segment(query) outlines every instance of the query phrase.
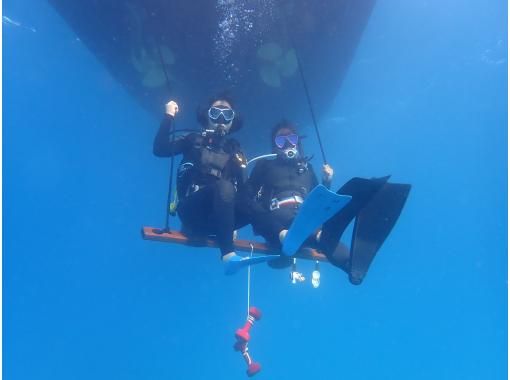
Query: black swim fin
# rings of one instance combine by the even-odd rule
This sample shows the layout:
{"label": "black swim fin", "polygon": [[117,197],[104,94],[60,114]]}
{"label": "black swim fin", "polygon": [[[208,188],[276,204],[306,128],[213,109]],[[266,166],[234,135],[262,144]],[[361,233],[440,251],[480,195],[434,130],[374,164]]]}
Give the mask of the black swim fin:
{"label": "black swim fin", "polygon": [[389,176],[371,179],[353,178],[341,187],[338,193],[352,196],[351,202],[323,225],[320,244],[320,249],[328,258],[333,265],[345,270],[345,257],[337,257],[336,248],[343,233],[354,218],[355,222],[351,243],[349,278],[353,284],[360,284],[377,252],[391,231],[397,220],[407,199],[411,186],[406,184],[396,184],[388,183]]}
{"label": "black swim fin", "polygon": [[[390,176],[374,179],[353,178],[343,185],[337,192],[339,194],[352,196],[351,201],[338,213],[323,224],[320,242],[320,250],[326,254],[329,259],[333,254],[344,231],[351,222],[372,199],[383,186],[387,183]],[[330,260],[334,264],[334,260]]]}
{"label": "black swim fin", "polygon": [[351,244],[351,258],[350,281],[354,284],[360,284],[367,272],[376,254],[390,233],[397,221],[400,215],[406,201],[412,185],[404,184],[400,184],[386,183],[375,195],[371,200],[360,212],[356,217]]}

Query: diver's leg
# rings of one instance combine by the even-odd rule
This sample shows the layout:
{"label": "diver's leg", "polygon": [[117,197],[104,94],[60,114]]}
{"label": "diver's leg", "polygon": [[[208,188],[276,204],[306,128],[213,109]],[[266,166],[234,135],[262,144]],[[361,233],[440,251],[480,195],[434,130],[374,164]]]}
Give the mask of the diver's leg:
{"label": "diver's leg", "polygon": [[257,215],[253,218],[253,226],[257,234],[262,235],[269,245],[273,246],[278,249],[281,249],[281,240],[282,232],[287,231],[298,212],[298,209],[290,207],[285,207],[277,209],[270,212],[264,212],[263,214]]}
{"label": "diver's leg", "polygon": [[205,238],[210,232],[208,229],[208,223],[207,221],[212,211],[212,207],[211,203],[213,192],[210,186],[202,188],[186,197],[179,200],[177,211],[182,224],[182,229],[184,233],[192,238],[194,237]]}
{"label": "diver's leg", "polygon": [[[282,231],[286,231],[291,224],[297,213],[297,209],[287,207],[274,210],[272,211],[266,210],[255,211],[250,217],[251,223],[253,227],[255,234],[260,235],[266,240],[267,245],[277,252],[281,249],[281,241],[279,237]],[[268,265],[274,268],[286,268],[292,264],[292,259],[289,257],[284,257],[268,262]]]}
{"label": "diver's leg", "polygon": [[238,192],[236,192],[235,197],[235,209],[234,213],[235,223],[234,227],[236,230],[251,224],[252,220],[252,217],[249,206],[245,202],[244,198],[240,197]]}
{"label": "diver's leg", "polygon": [[234,221],[235,199],[235,189],[233,184],[229,181],[220,179],[213,185],[214,189],[213,200],[213,208],[211,217],[209,220],[211,227],[215,232],[222,256],[235,252],[233,241]]}
{"label": "diver's leg", "polygon": [[[283,208],[277,209],[269,213],[267,219],[261,223],[264,225],[257,226],[264,232],[260,234],[266,239],[268,245],[274,248],[277,253],[281,250],[283,240],[295,217],[299,209],[291,207],[285,207]],[[293,261],[293,257],[282,255],[279,258],[268,262],[268,265],[274,269],[281,269],[290,267]]]}
{"label": "diver's leg", "polygon": [[409,193],[411,186],[406,184],[400,184],[386,183],[360,212],[357,216],[353,232],[351,247],[351,258],[350,281],[354,284],[360,284],[367,272],[376,254],[391,231],[400,215]]}

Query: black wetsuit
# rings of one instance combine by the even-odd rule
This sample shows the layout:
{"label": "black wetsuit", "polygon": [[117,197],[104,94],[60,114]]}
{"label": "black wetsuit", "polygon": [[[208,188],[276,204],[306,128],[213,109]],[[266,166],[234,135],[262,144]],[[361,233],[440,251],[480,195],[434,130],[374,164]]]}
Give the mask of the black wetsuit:
{"label": "black wetsuit", "polygon": [[242,165],[244,157],[236,140],[216,135],[205,135],[198,133],[193,133],[173,139],[169,137],[173,126],[174,117],[166,115],[162,122],[154,141],[153,153],[159,157],[169,157],[182,154],[182,159],[178,169],[177,180],[177,191],[179,200],[177,210],[183,225],[183,232],[194,237],[204,237],[208,235],[216,235],[222,255],[234,251],[233,240],[233,233],[235,226],[235,197],[237,189],[243,182],[243,170]]}
{"label": "black wetsuit", "polygon": [[[350,195],[352,198],[348,205],[323,224],[320,240],[316,241],[315,236],[309,238],[305,244],[317,249],[326,255],[329,261],[349,274],[350,281],[354,284],[360,284],[377,252],[395,224],[405,203],[411,186],[406,184],[387,183],[389,177],[371,179],[353,178],[341,187],[336,193],[343,195]],[[278,236],[281,230],[289,228],[299,209],[299,203],[271,210],[274,200],[300,195],[303,199],[318,183],[311,165],[303,161],[292,160],[288,161],[278,158],[272,161],[266,160],[258,162],[243,189],[241,198],[248,207],[255,232],[263,236],[272,246],[281,247]],[[350,249],[339,243],[343,232],[354,219],[355,223]],[[284,267],[285,263],[277,263],[275,267]]]}
{"label": "black wetsuit", "polygon": [[274,208],[275,201],[291,198],[295,196],[304,199],[307,195],[318,183],[316,176],[310,164],[304,160],[287,160],[279,157],[273,160],[261,160],[257,162],[249,178],[244,185],[241,195],[242,202],[249,210],[251,222],[256,233],[261,235],[272,245],[280,247],[279,232],[289,228],[299,209],[299,204],[295,203],[280,207]]}

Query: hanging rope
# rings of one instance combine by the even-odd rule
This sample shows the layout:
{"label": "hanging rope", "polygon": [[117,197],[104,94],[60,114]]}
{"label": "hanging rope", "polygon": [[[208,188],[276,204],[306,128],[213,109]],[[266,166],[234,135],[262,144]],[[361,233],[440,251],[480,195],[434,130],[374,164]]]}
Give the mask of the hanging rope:
{"label": "hanging rope", "polygon": [[328,164],[327,163],[325,153],[320,135],[319,130],[311,100],[308,87],[307,82],[305,78],[301,62],[296,47],[292,40],[292,43],[295,53],[302,82],[306,96],[313,123],[316,134],[321,152],[324,165]]}
{"label": "hanging rope", "polygon": [[311,114],[312,120],[316,134],[319,144],[324,165],[327,165],[327,161],[324,149],[320,135],[318,125],[315,114],[311,99],[307,82],[304,73],[302,62],[299,56],[297,46],[295,42],[291,32],[289,32],[289,23],[287,14],[287,10],[291,8],[292,4],[289,2],[287,6],[281,7],[283,13],[282,17],[284,21],[283,25],[285,34],[290,41],[295,53],[301,80],[303,85],[309,109]]}
{"label": "hanging rope", "polygon": [[[168,190],[167,201],[165,208],[165,228],[160,232],[170,233],[169,221],[170,223],[170,216],[175,215],[175,210],[171,210],[172,197],[173,185],[174,169],[175,155],[171,155],[171,159]],[[161,51],[160,44],[157,44],[157,49],[162,69],[164,73],[167,87],[169,94],[171,94],[171,88],[170,81],[168,76],[163,58]],[[175,139],[176,131],[174,126],[174,131],[171,132],[172,138],[171,142],[173,146]]]}
{"label": "hanging rope", "polygon": [[[168,193],[166,207],[166,214],[165,229],[164,229],[167,234],[168,232],[169,234],[170,230],[169,226],[170,216],[172,216],[176,214],[170,209],[172,201],[172,191],[173,185],[174,161],[175,155],[172,155],[171,160],[170,169],[169,180]],[[172,133],[172,145],[174,144],[175,140],[175,133]]]}
{"label": "hanging rope", "polygon": [[[250,312],[250,303],[251,283],[251,265],[248,266],[247,279],[247,304],[248,316]],[[250,258],[254,257],[253,256],[254,247],[252,243],[250,243],[251,252],[250,253]]]}

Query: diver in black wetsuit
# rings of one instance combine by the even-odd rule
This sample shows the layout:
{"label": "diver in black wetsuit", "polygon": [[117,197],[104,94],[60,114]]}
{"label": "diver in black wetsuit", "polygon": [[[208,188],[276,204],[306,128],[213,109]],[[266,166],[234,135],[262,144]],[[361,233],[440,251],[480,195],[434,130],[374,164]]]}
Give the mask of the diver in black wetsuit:
{"label": "diver in black wetsuit", "polygon": [[[353,196],[350,203],[324,224],[321,231],[307,240],[306,245],[317,249],[326,255],[331,263],[348,273],[350,282],[357,285],[361,283],[376,253],[390,232],[399,216],[410,189],[409,185],[387,183],[388,177],[376,179],[353,178],[338,190],[338,194]],[[254,231],[264,237],[270,245],[281,248],[281,243],[306,196],[318,183],[309,160],[304,156],[298,133],[291,123],[284,121],[275,126],[272,133],[272,147],[277,156],[275,160],[262,160],[258,161],[244,187],[240,197],[242,201],[249,210]],[[354,218],[355,224],[350,251],[339,243],[342,233]],[[333,174],[332,168],[328,165],[323,165],[323,184],[329,187]],[[270,265],[276,267],[291,263],[287,260],[283,259]]]}
{"label": "diver in black wetsuit", "polygon": [[202,127],[202,131],[177,137],[170,137],[174,124],[174,119],[178,109],[178,104],[171,100],[166,106],[166,113],[154,141],[153,153],[159,157],[169,157],[182,154],[182,159],[178,169],[177,180],[177,192],[179,200],[177,210],[183,226],[183,233],[192,237],[204,237],[215,234],[224,261],[236,256],[233,243],[233,233],[235,225],[235,197],[237,189],[243,182],[243,170],[246,166],[246,161],[237,141],[226,136],[242,128],[242,120],[234,111],[232,101],[227,95],[220,95],[210,101],[208,108],[198,112],[198,120]]}
{"label": "diver in black wetsuit", "polygon": [[[304,157],[298,135],[294,126],[286,121],[282,121],[272,131],[272,140],[273,152],[278,156],[273,160],[258,160],[249,178],[246,182],[241,195],[242,202],[249,211],[252,224],[256,233],[262,235],[270,245],[279,248],[286,232],[290,226],[299,209],[299,206],[310,191],[319,183],[308,158]],[[328,166],[324,171],[324,180],[328,185],[332,175],[332,169]]]}

